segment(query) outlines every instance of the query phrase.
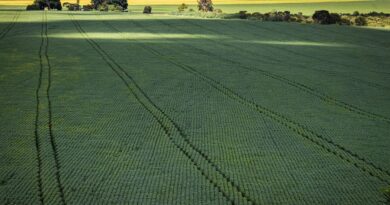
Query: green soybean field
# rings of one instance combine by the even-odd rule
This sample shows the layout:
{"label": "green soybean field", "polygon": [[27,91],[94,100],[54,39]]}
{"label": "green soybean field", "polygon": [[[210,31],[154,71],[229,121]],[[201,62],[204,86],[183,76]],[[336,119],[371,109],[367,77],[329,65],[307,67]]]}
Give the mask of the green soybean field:
{"label": "green soybean field", "polygon": [[381,190],[390,187],[390,30],[348,26],[210,19],[170,15],[162,13],[147,15],[132,12],[124,13],[35,11],[1,10],[0,18],[0,204],[37,204],[48,205],[63,204],[257,204],[325,204],[384,204],[386,200]]}

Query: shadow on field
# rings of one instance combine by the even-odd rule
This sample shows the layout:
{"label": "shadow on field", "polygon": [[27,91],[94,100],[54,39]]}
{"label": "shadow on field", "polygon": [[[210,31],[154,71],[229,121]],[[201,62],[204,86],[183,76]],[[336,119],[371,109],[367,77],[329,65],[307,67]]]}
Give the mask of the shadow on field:
{"label": "shadow on field", "polygon": [[[272,56],[284,61],[293,60],[306,60],[313,62],[333,62],[338,66],[362,66],[362,62],[367,66],[381,66],[388,65],[386,60],[389,56],[384,50],[388,50],[390,46],[390,36],[388,31],[341,26],[305,25],[294,23],[261,22],[240,20],[182,18],[175,16],[159,15],[112,14],[108,13],[86,12],[84,13],[72,13],[73,17],[88,34],[89,38],[112,44],[125,43],[170,44],[174,49],[176,45],[180,47],[187,45],[198,45],[206,49],[219,50],[223,53],[229,52],[251,57]],[[85,41],[76,29],[67,13],[49,12],[49,37],[58,40],[63,39],[65,44],[78,44],[76,40]],[[38,16],[31,22],[17,22],[7,38],[17,37],[40,38],[41,24],[38,11],[30,13]],[[0,30],[6,28],[9,23],[4,22],[0,24]],[[0,45],[5,43],[0,41]]]}

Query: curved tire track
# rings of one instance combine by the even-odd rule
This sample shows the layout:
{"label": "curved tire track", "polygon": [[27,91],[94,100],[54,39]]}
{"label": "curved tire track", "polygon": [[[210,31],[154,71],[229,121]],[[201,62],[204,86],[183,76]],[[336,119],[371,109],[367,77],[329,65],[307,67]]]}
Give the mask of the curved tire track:
{"label": "curved tire track", "polygon": [[[311,130],[305,126],[290,119],[270,109],[256,103],[241,96],[219,82],[203,74],[190,65],[183,64],[169,57],[164,56],[164,54],[149,46],[141,44],[144,49],[157,57],[170,63],[192,74],[209,85],[214,88],[227,97],[266,116],[276,122],[284,126],[313,143],[327,152],[339,158],[343,161],[357,168],[371,176],[376,178],[382,182],[390,185],[390,172],[384,169],[353,152],[325,137]],[[138,24],[137,26],[142,26]]]}
{"label": "curved tire track", "polygon": [[10,23],[4,28],[2,32],[0,32],[0,40],[1,40],[6,37],[8,33],[12,30],[19,18],[21,13],[21,11],[18,11],[14,16],[11,23]]}
{"label": "curved tire track", "polygon": [[[344,102],[326,94],[322,93],[311,87],[307,85],[284,77],[262,69],[244,65],[241,63],[228,58],[225,58],[203,49],[194,46],[190,44],[185,44],[189,47],[195,50],[197,50],[204,54],[230,63],[238,66],[244,69],[252,71],[257,72],[265,76],[281,82],[285,84],[289,85],[303,91],[327,103],[329,103],[345,110],[352,113],[372,119],[377,120],[383,121],[390,124],[390,118],[385,116],[380,115],[366,110],[354,105]],[[163,21],[159,21],[163,24],[189,34],[190,33],[180,28],[175,27]],[[221,42],[211,39],[207,40],[221,44]],[[137,23],[138,26],[143,26],[141,25]]]}
{"label": "curved tire track", "polygon": [[[45,138],[39,139],[45,135],[41,135],[39,130],[40,128],[39,122],[41,118],[40,112],[41,114],[40,106],[44,104],[40,101],[46,101],[47,111],[47,124],[41,129],[45,129],[48,131],[49,143],[50,143],[49,148],[53,155],[54,165],[55,168],[54,173],[59,196],[61,204],[67,205],[66,204],[63,187],[61,180],[60,171],[60,164],[58,154],[58,148],[52,128],[52,105],[50,97],[50,91],[52,79],[51,76],[52,69],[49,57],[48,49],[49,47],[48,26],[47,21],[47,13],[43,11],[42,15],[41,38],[41,42],[39,50],[39,54],[40,68],[39,72],[38,85],[36,91],[36,100],[37,104],[36,106],[35,129],[34,133],[35,139],[35,144],[37,152],[38,171],[37,175],[39,200],[42,205],[46,203],[44,195],[44,182],[43,169],[42,169],[44,162],[42,155],[43,150],[45,146],[43,145]],[[40,96],[44,92],[46,99],[42,100]],[[43,88],[46,83],[46,89]],[[47,72],[47,76],[43,75]]]}
{"label": "curved tire track", "polygon": [[[116,61],[93,40],[88,37],[88,35],[78,22],[70,15],[75,27],[91,46],[98,53],[114,72],[122,81],[137,100],[151,115],[158,123],[165,133],[169,140],[186,158],[190,160],[193,165],[209,183],[213,185],[226,199],[231,204],[238,204],[244,201],[250,204],[255,204],[257,203],[253,200],[218,167],[207,155],[192,144],[177,123],[172,120],[163,110],[156,105],[140,87],[131,76],[127,73],[123,67],[119,65]],[[107,22],[102,22],[109,27],[112,28]],[[207,172],[208,171],[214,172],[212,174]],[[181,140],[183,142],[177,142]]]}

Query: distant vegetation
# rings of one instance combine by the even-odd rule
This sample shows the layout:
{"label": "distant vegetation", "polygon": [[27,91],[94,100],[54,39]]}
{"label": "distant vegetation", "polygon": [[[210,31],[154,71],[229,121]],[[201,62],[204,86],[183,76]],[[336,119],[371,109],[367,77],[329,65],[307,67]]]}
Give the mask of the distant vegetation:
{"label": "distant vegetation", "polygon": [[34,0],[33,4],[27,6],[26,10],[44,10],[45,8],[50,9],[62,10],[61,0]]}
{"label": "distant vegetation", "polygon": [[240,11],[239,13],[231,15],[226,15],[225,18],[235,18],[255,20],[266,21],[277,21],[292,22],[307,23],[330,24],[348,25],[365,26],[369,25],[374,26],[390,26],[390,14],[374,12],[372,12],[365,14],[360,14],[357,10],[352,14],[344,13],[346,14],[331,13],[326,10],[320,10],[315,12],[312,16],[304,15],[302,13],[292,14],[288,11],[279,12],[275,11],[262,14],[258,12],[250,13],[245,12],[247,11]]}
{"label": "distant vegetation", "polygon": [[91,4],[93,5],[94,9],[101,11],[120,11],[125,10],[129,7],[128,6],[127,0],[91,0]]}
{"label": "distant vegetation", "polygon": [[79,1],[76,3],[63,2],[65,3],[62,6],[60,0],[35,0],[33,4],[27,6],[26,10],[44,10],[45,8],[50,9],[48,10],[53,9],[62,10],[62,7],[64,7],[71,11],[85,10],[86,11],[94,10],[103,11],[122,11],[127,10],[128,5],[127,0],[91,0],[91,4],[82,6],[81,8]]}
{"label": "distant vegetation", "polygon": [[[236,18],[241,19],[268,21],[291,22],[305,23],[330,24],[365,26],[379,26],[381,27],[390,26],[390,14],[379,12],[360,13],[356,11],[352,13],[342,13],[330,12],[327,10],[319,10],[311,15],[304,14],[301,12],[294,13],[287,10],[283,11],[259,12],[255,12],[251,13],[244,10],[231,14],[223,13],[221,9],[215,9],[212,0],[197,0],[197,6],[198,12],[185,3],[183,3],[177,7],[178,12],[173,14],[195,16],[206,18],[217,18],[232,19]],[[78,3],[72,3],[66,2],[61,6],[61,0],[35,0],[33,4],[27,6],[27,10],[34,10],[53,9],[62,10],[63,7],[70,11],[80,11],[78,10],[89,11],[93,10],[100,11],[127,11],[128,7],[128,3],[127,0],[91,0],[91,4],[82,6]],[[145,6],[142,13],[149,14],[152,12],[152,6]]]}
{"label": "distant vegetation", "polygon": [[193,10],[189,9],[188,5],[183,4],[178,7],[178,13],[173,14],[182,15],[197,16],[205,18],[212,18],[235,19],[243,19],[263,21],[284,22],[294,22],[310,24],[312,23],[323,24],[355,25],[358,26],[382,26],[380,27],[390,26],[390,14],[379,12],[360,13],[356,11],[351,14],[349,13],[332,13],[326,10],[321,10],[315,11],[313,15],[305,15],[301,12],[296,13],[292,13],[289,11],[273,11],[264,13],[256,12],[250,13],[246,11],[240,11],[234,14],[229,14],[223,13],[221,9],[216,9],[212,12],[196,12]]}
{"label": "distant vegetation", "polygon": [[214,9],[213,5],[212,0],[198,0],[198,10],[201,11],[206,12],[213,11]]}

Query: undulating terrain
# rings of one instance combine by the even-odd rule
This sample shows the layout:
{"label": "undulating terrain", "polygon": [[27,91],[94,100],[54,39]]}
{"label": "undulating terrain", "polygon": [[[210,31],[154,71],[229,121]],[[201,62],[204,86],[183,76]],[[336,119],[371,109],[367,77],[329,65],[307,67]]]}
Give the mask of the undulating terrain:
{"label": "undulating terrain", "polygon": [[384,199],[381,189],[390,186],[390,31],[343,26],[304,25],[293,23],[284,23],[190,18],[162,14],[146,15],[131,13],[67,12],[29,12],[7,10],[0,13],[0,204],[310,204],[382,204]]}

